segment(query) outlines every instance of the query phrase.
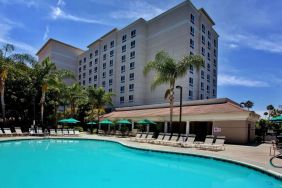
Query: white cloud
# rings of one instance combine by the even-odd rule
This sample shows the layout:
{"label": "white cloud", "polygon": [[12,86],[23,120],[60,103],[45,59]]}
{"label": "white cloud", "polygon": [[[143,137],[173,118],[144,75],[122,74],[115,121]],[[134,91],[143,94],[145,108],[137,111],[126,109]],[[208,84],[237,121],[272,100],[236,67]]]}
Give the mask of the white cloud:
{"label": "white cloud", "polygon": [[38,7],[39,3],[38,5],[39,2],[35,0],[0,0],[0,3],[6,5],[13,5],[18,4],[26,6],[30,8],[31,7]]}
{"label": "white cloud", "polygon": [[228,43],[228,47],[231,48],[238,47],[238,45],[246,47],[257,50],[269,52],[282,54],[282,35],[276,35],[264,36],[263,38],[259,36],[251,34],[240,34],[242,33],[234,34],[230,34],[222,33],[222,37],[223,41],[224,42]]}
{"label": "white cloud", "polygon": [[88,18],[81,17],[70,14],[69,14],[65,12],[59,7],[51,7],[52,11],[51,10],[51,15],[52,19],[56,20],[60,19],[64,20],[68,20],[77,22],[88,23],[92,23],[105,24],[97,20]]}
{"label": "white cloud", "polygon": [[45,41],[49,36],[49,31],[50,33],[49,26],[46,26],[46,27],[43,37],[43,41]]}
{"label": "white cloud", "polygon": [[152,5],[145,1],[138,0],[136,1],[129,1],[129,4],[127,5],[128,9],[119,11],[112,12],[111,16],[116,19],[134,19],[143,18],[148,20],[158,15],[165,11],[164,10]]}
{"label": "white cloud", "polygon": [[58,0],[57,5],[58,6],[64,6],[66,4],[64,0]]}
{"label": "white cloud", "polygon": [[249,79],[242,77],[234,76],[236,75],[219,74],[218,77],[218,85],[221,86],[236,86],[253,87],[267,87],[269,86],[267,82],[256,80]]}
{"label": "white cloud", "polygon": [[0,43],[7,43],[12,44],[17,48],[29,53],[34,54],[35,54],[36,50],[34,47],[26,43],[12,39],[10,36],[10,32],[15,28],[23,26],[22,25],[22,24],[4,18],[0,20]]}

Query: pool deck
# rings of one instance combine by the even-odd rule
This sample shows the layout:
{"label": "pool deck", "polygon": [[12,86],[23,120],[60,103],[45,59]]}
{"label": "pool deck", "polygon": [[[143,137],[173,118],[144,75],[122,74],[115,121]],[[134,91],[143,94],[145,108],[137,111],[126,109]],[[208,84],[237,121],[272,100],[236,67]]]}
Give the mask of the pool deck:
{"label": "pool deck", "polygon": [[[270,156],[270,144],[262,144],[258,146],[227,145],[225,145],[225,150],[216,152],[214,151],[201,150],[194,148],[186,148],[166,146],[145,143],[131,142],[129,138],[120,138],[112,136],[103,136],[82,134],[78,137],[47,137],[50,138],[62,138],[91,139],[113,141],[118,142],[126,146],[142,149],[152,150],[177,153],[197,155],[219,158],[225,160],[233,161],[248,165],[268,172],[277,176],[278,177],[282,178],[282,168],[275,168],[270,165],[269,160],[272,156]],[[42,139],[42,137],[26,136],[18,137],[12,136],[14,137],[0,137],[0,141],[3,140],[8,140],[29,139]],[[274,163],[282,165],[282,160],[278,160]]]}

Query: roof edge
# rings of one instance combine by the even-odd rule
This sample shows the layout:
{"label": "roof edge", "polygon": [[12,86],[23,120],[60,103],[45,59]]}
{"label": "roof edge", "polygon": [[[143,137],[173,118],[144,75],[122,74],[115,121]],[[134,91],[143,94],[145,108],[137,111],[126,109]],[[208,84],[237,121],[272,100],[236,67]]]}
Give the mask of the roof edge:
{"label": "roof edge", "polygon": [[87,48],[88,48],[94,44],[102,40],[107,36],[116,31],[119,31],[117,30],[119,29],[115,28],[113,29],[102,36],[87,46]]}
{"label": "roof edge", "polygon": [[205,10],[204,8],[200,8],[198,11],[201,13],[203,13],[213,25],[214,27],[215,23],[213,20]]}
{"label": "roof edge", "polygon": [[63,42],[52,38],[49,38],[47,42],[45,42],[45,44],[40,48],[36,54],[38,57],[39,54],[49,43],[54,42],[58,43],[63,45],[74,49],[79,50],[82,52],[83,52],[85,51],[79,48]]}

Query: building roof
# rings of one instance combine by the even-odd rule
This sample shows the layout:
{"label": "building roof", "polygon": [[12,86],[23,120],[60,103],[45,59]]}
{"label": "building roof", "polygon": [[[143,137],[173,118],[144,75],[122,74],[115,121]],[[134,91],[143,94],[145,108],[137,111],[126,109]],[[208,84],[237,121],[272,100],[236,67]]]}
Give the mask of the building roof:
{"label": "building roof", "polygon": [[63,45],[67,47],[72,48],[77,50],[81,50],[79,51],[83,52],[85,51],[81,49],[66,43],[60,41],[52,38],[50,38],[38,51],[36,54],[38,56],[41,51],[49,44],[53,42]]}
{"label": "building roof", "polygon": [[88,48],[94,44],[102,40],[109,35],[114,32],[119,31],[117,30],[119,29],[115,28],[113,29],[98,39],[93,42],[87,46]]}
{"label": "building roof", "polygon": [[[212,114],[233,113],[250,112],[240,107],[240,105],[229,99],[224,98],[222,99],[210,99],[206,100],[196,101],[187,102],[183,103],[182,112],[183,116],[193,115]],[[115,111],[108,114],[104,115],[105,118],[119,118],[148,117],[165,116],[169,116],[170,112],[169,104],[162,104],[160,105],[149,105],[139,106],[133,107],[119,108]],[[179,115],[179,103],[175,103],[173,111],[175,115]]]}
{"label": "building roof", "polygon": [[215,25],[215,23],[209,15],[205,10],[204,8],[200,8],[198,11],[204,14],[213,25]]}

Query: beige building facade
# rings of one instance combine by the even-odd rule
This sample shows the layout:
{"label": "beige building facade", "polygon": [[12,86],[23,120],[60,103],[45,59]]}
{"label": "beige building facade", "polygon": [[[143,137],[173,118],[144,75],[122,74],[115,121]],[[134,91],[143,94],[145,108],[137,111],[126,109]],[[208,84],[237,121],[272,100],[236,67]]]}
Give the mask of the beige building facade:
{"label": "beige building facade", "polygon": [[[197,54],[202,56],[205,60],[205,64],[197,73],[195,67],[191,66],[186,76],[178,80],[177,85],[183,86],[183,101],[217,98],[217,72],[218,64],[217,60],[218,48],[218,35],[213,28],[214,23],[204,9],[198,9],[189,1],[185,1],[178,5],[152,19],[147,21],[141,18],[121,29],[114,29],[89,45],[87,50],[83,51],[69,45],[64,45],[54,40],[49,41],[41,48],[37,54],[40,61],[50,55],[53,61],[61,68],[69,69],[76,72],[78,82],[84,86],[104,87],[106,91],[114,92],[116,95],[113,99],[114,107],[121,107],[162,103],[166,102],[164,98],[164,93],[169,85],[163,85],[152,91],[150,86],[154,76],[153,72],[145,77],[143,74],[143,69],[147,62],[154,59],[157,52],[163,50],[179,61],[183,56],[191,54]],[[179,99],[179,95],[175,94],[177,102]]]}

